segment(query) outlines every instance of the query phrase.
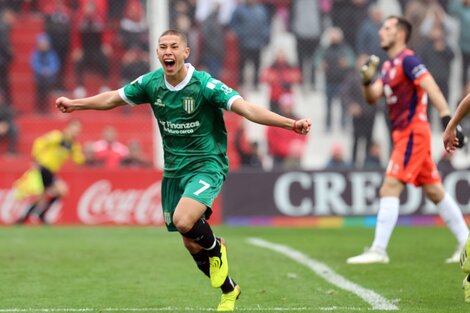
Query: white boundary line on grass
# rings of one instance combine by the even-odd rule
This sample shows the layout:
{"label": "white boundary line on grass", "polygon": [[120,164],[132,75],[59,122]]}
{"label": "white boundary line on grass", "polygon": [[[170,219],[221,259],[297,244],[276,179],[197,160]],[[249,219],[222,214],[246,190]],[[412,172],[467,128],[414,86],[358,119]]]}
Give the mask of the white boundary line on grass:
{"label": "white boundary line on grass", "polygon": [[284,255],[297,262],[309,268],[319,276],[339,288],[343,289],[352,293],[363,299],[366,302],[371,305],[373,310],[381,310],[388,311],[399,310],[399,308],[391,301],[385,298],[372,290],[368,289],[348,280],[335,272],[327,265],[316,260],[310,258],[304,254],[287,246],[273,243],[257,238],[249,238],[248,241],[250,244],[272,250]]}
{"label": "white boundary line on grass", "polygon": [[[162,307],[160,308],[18,308],[0,309],[0,313],[26,313],[39,312],[44,313],[53,312],[51,313],[60,312],[163,312],[186,311],[215,311],[214,308],[183,307],[182,308],[174,307]],[[360,311],[360,308],[350,307],[339,307],[333,306],[331,307],[321,307],[317,308],[299,307],[294,307],[290,308],[286,307],[271,307],[237,308],[236,311],[267,311],[290,312],[298,312],[303,311],[310,312],[311,310],[328,311]]]}

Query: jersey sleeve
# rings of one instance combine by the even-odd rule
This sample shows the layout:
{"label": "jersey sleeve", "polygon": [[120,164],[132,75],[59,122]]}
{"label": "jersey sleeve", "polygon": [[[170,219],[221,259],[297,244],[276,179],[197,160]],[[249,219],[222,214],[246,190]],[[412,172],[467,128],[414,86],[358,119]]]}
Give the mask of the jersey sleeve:
{"label": "jersey sleeve", "polygon": [[430,73],[429,72],[426,67],[418,57],[414,55],[408,55],[410,56],[406,56],[403,60],[403,70],[405,74],[410,80],[415,81],[419,80],[423,77]]}
{"label": "jersey sleeve", "polygon": [[81,165],[85,163],[85,157],[83,153],[83,151],[80,144],[77,142],[76,142],[72,145],[71,154],[72,159],[76,164]]}
{"label": "jersey sleeve", "polygon": [[50,145],[57,144],[62,140],[63,136],[61,132],[57,130],[54,130],[44,135],[39,137],[34,141],[32,149],[32,153],[31,153],[34,159],[37,159],[46,147]]}
{"label": "jersey sleeve", "polygon": [[119,93],[122,99],[129,104],[132,105],[140,104],[144,103],[148,103],[149,101],[148,95],[145,87],[146,83],[146,79],[148,74],[141,76],[119,89]]}
{"label": "jersey sleeve", "polygon": [[230,111],[231,106],[236,99],[241,98],[240,94],[236,91],[222,82],[216,79],[209,77],[205,84],[204,89],[204,97],[217,106],[218,107]]}

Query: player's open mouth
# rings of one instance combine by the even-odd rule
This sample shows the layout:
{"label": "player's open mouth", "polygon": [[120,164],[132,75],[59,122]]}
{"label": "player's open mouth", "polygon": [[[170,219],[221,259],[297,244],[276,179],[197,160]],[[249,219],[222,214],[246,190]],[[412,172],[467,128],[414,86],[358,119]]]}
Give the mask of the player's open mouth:
{"label": "player's open mouth", "polygon": [[170,70],[170,71],[174,69],[176,63],[175,60],[171,59],[168,59],[164,60],[164,63],[166,70]]}

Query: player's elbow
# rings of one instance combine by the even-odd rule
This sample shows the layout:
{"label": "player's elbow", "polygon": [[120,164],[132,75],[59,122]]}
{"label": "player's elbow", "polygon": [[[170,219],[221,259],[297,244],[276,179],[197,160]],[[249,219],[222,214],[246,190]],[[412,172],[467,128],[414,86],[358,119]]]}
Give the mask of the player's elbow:
{"label": "player's elbow", "polygon": [[117,91],[108,91],[110,92],[106,92],[104,100],[102,107],[103,110],[109,110],[124,104],[125,102],[122,100]]}

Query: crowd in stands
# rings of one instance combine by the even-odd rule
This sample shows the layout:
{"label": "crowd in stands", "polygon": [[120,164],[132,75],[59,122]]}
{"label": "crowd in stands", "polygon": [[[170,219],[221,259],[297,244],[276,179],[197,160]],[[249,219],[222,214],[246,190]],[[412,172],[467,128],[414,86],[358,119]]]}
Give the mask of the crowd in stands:
{"label": "crowd in stands", "polygon": [[117,131],[114,127],[109,125],[102,130],[101,139],[92,142],[90,141],[85,143],[83,148],[85,157],[85,165],[91,167],[98,167],[110,169],[123,168],[148,168],[152,166],[152,162],[145,154],[142,150],[140,141],[132,138],[127,144],[120,141],[118,137],[119,135]]}
{"label": "crowd in stands", "polygon": [[[383,62],[387,57],[379,45],[378,31],[386,14],[380,0],[175,0],[168,2],[170,27],[185,31],[192,52],[188,61],[221,80],[228,75],[236,77],[234,87],[242,92],[250,87],[257,91],[261,83],[269,88],[269,106],[273,111],[285,113],[289,109],[294,117],[297,104],[292,109],[293,89],[300,86],[306,92],[319,92],[323,94],[325,118],[322,131],[327,134],[337,127],[344,136],[351,136],[350,166],[357,168],[367,167],[367,160],[375,157],[372,153],[381,148],[373,142],[372,131],[377,112],[385,110],[382,102],[377,108],[368,106],[360,94],[360,82],[357,69],[369,54],[377,54]],[[31,66],[37,86],[36,112],[47,113],[46,103],[50,93],[56,90],[66,91],[77,97],[88,95],[83,77],[90,71],[101,77],[100,91],[113,89],[131,81],[150,69],[149,41],[145,0],[30,0],[26,1],[0,0],[0,90],[7,106],[15,107],[10,94],[9,66],[14,55],[10,44],[9,32],[17,14],[36,14],[44,18],[44,32],[35,37],[36,47],[31,53]],[[413,22],[414,30],[410,45],[423,60],[448,99],[450,92],[449,83],[451,64],[457,57],[463,66],[460,81],[462,92],[469,88],[468,69],[470,65],[470,33],[465,31],[470,25],[470,0],[394,0],[403,15]],[[261,66],[262,53],[272,40],[272,21],[275,16],[282,20],[286,30],[295,38],[295,62],[290,62],[283,49],[275,50],[273,61],[266,68]],[[275,165],[300,166],[305,144],[297,142],[290,147],[280,147],[280,140],[270,140],[272,130],[268,129],[266,135],[267,150]],[[242,165],[260,167],[262,163],[258,142],[247,142],[242,128],[235,134],[238,140],[237,148]],[[231,34],[237,38],[238,66],[235,72],[225,73],[224,65],[228,54],[225,44]],[[460,31],[454,46],[449,40],[451,20],[458,23]],[[110,80],[111,71],[118,67],[119,81]],[[318,73],[324,77],[324,89],[319,89]],[[341,114],[336,118],[333,114],[335,105],[339,105]],[[16,131],[8,136],[0,133],[0,137],[17,138]],[[252,76],[248,75],[247,66],[253,67]]]}

